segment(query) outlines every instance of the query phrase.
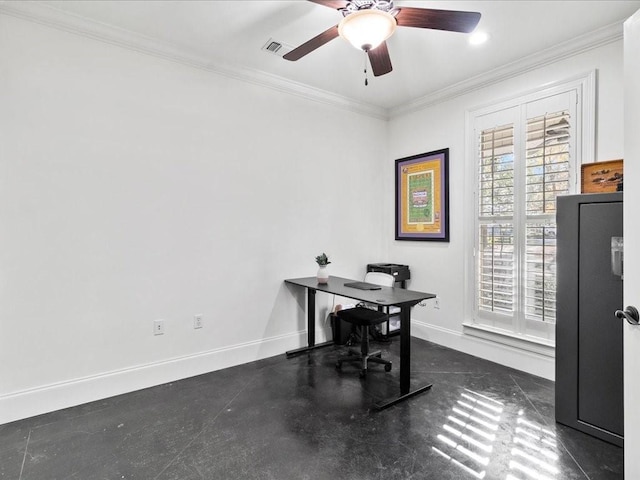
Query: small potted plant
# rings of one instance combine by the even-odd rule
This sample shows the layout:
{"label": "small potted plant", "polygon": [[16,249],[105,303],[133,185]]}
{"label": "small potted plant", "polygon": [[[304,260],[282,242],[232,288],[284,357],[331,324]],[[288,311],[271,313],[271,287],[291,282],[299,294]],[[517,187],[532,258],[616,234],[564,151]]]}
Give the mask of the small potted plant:
{"label": "small potted plant", "polygon": [[323,253],[315,257],[316,262],[319,266],[317,274],[317,280],[319,284],[324,284],[328,283],[329,275],[327,269],[327,265],[331,263],[325,253]]}

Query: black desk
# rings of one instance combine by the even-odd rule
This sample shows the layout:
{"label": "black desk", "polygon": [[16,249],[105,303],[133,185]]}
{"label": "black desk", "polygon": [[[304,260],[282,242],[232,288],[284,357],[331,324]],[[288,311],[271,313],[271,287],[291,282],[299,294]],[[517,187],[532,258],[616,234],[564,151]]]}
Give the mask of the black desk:
{"label": "black desk", "polygon": [[315,345],[315,296],[317,291],[333,294],[381,306],[397,306],[401,308],[400,316],[401,320],[400,333],[400,395],[376,404],[377,409],[383,409],[431,388],[431,384],[419,387],[411,391],[410,386],[410,346],[411,332],[410,313],[413,306],[426,299],[436,298],[435,294],[414,291],[392,287],[383,287],[379,290],[362,290],[343,285],[356,280],[330,276],[328,284],[318,284],[316,277],[309,277],[284,280],[290,284],[305,287],[307,291],[307,324],[308,346],[306,347],[286,352],[288,357],[333,344],[333,341]]}

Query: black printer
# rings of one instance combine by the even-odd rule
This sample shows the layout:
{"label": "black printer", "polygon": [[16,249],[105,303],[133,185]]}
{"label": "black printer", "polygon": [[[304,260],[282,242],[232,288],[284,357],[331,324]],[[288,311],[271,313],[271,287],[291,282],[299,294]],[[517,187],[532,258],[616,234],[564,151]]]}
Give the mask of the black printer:
{"label": "black printer", "polygon": [[380,272],[390,274],[395,277],[395,281],[399,283],[402,288],[406,288],[406,280],[410,280],[410,270],[408,265],[404,265],[392,263],[372,263],[367,265],[367,272]]}

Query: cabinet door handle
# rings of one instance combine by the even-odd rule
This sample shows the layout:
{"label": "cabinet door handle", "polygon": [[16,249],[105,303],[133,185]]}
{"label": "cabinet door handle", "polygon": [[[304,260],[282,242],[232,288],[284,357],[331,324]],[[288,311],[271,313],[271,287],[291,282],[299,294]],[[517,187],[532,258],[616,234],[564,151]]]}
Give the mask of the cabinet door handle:
{"label": "cabinet door handle", "polygon": [[615,313],[615,316],[620,319],[626,319],[629,324],[634,325],[640,325],[640,316],[638,310],[633,306],[627,306],[624,311],[618,309]]}

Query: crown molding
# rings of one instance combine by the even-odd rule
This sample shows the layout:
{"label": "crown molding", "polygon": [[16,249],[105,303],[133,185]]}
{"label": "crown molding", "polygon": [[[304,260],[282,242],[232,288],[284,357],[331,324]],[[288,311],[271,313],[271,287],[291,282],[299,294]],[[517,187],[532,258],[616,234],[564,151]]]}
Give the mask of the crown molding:
{"label": "crown molding", "polygon": [[51,6],[32,1],[16,1],[0,0],[0,13],[92,39],[199,69],[219,75],[268,88],[359,114],[384,120],[388,120],[388,109],[353,100],[349,98],[261,71],[237,66],[211,62],[208,58],[168,43],[123,29],[91,20],[81,16],[62,11]]}
{"label": "crown molding", "polygon": [[560,44],[525,57],[487,72],[449,86],[400,106],[390,108],[388,112],[390,118],[414,112],[474,91],[509,79],[533,70],[599,47],[621,40],[623,36],[622,22],[617,22]]}
{"label": "crown molding", "polygon": [[578,54],[621,40],[623,36],[622,22],[615,23],[479,75],[454,84],[396,107],[386,108],[356,101],[343,96],[261,71],[233,65],[214,63],[202,56],[168,43],[62,11],[35,1],[16,1],[0,0],[0,13],[23,19],[82,36],[203,70],[219,75],[301,97],[309,100],[378,119],[385,120],[417,111],[466,94]]}

